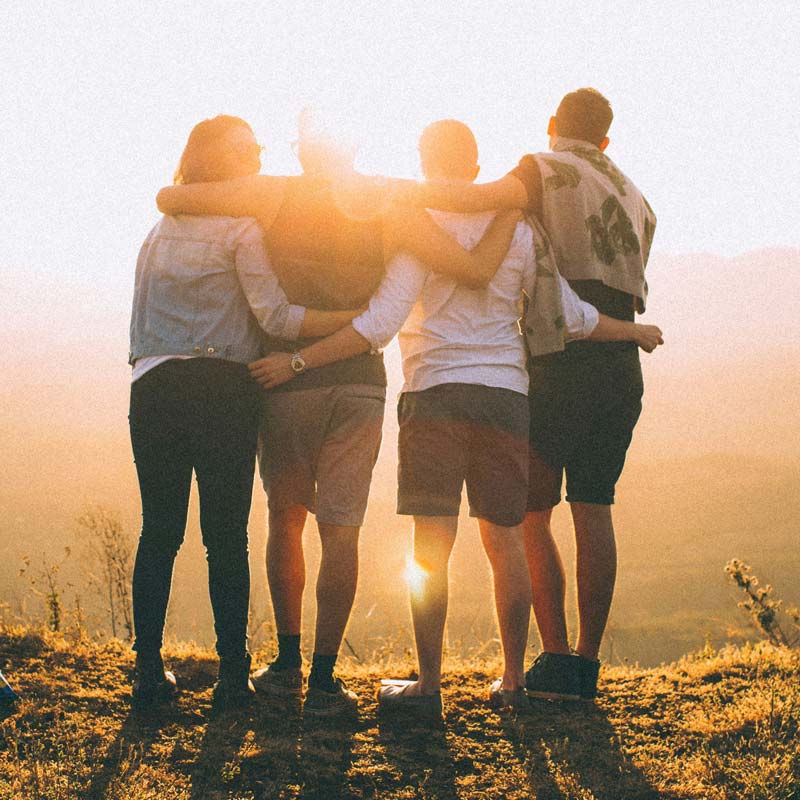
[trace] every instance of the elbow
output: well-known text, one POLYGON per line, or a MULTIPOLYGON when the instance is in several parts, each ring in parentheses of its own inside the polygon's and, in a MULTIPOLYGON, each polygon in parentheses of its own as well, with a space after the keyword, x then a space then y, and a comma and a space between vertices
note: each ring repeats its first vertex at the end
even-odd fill
POLYGON ((175 210, 168 201, 169 192, 169 188, 162 188, 158 193, 156 197, 156 203, 158 208, 161 213, 169 215, 174 215, 175 210))
POLYGON ((469 289, 478 290, 486 289, 491 281, 491 276, 482 274, 470 273, 461 278, 459 282, 469 289))

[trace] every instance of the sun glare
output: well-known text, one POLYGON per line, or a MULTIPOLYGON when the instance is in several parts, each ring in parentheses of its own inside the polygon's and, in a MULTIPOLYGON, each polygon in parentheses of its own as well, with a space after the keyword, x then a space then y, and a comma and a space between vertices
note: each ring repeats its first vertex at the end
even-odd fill
POLYGON ((420 595, 425 587, 425 583, 428 577, 428 572, 424 569, 409 555, 406 560, 406 564, 404 572, 404 578, 411 592, 415 595, 420 595))

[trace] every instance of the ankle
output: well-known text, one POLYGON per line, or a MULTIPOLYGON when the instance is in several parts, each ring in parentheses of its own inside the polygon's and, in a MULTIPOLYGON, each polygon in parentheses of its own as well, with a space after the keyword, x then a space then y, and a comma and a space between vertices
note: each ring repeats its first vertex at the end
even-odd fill
POLYGON ((430 695, 439 693, 441 688, 441 679, 439 675, 434 679, 421 675, 417 682, 419 694, 424 695, 430 695))
POLYGON ((547 641, 549 642, 542 642, 542 652, 560 655, 569 655, 574 652, 566 641, 557 641, 553 642, 547 641))
POLYGON ((278 634, 278 655, 272 665, 277 671, 300 668, 302 667, 302 658, 300 650, 300 634, 278 634))
POLYGON ((314 653, 312 659, 312 666, 308 682, 309 687, 320 689, 327 691, 335 691, 335 685, 333 673, 337 657, 336 655, 326 655, 314 653))
POLYGON ((504 672, 502 678, 502 688, 506 690, 516 690, 525 686, 525 678, 524 671, 514 671, 512 672, 504 672))

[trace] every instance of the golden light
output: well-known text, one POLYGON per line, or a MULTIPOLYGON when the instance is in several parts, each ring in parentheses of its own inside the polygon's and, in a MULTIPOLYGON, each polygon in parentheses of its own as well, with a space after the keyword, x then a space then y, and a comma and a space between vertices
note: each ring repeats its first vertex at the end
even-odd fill
POLYGON ((406 564, 404 572, 404 578, 411 592, 415 595, 421 595, 425 587, 425 583, 429 573, 424 569, 409 555, 406 560, 406 564))

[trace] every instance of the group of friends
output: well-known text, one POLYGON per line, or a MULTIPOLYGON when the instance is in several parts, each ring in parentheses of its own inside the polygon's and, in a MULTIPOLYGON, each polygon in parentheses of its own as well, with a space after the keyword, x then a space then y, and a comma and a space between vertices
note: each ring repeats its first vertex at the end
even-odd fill
POLYGON ((216 709, 242 706, 255 694, 304 699, 304 714, 326 716, 357 712, 359 699, 334 672, 355 595, 359 566, 358 543, 381 439, 386 387, 382 348, 398 335, 405 381, 398 402, 398 514, 413 516, 413 559, 421 581, 409 595, 419 667, 417 680, 383 680, 377 696, 383 712, 440 718, 443 639, 448 602, 448 565, 456 534, 463 485, 492 570, 496 610, 504 661, 503 673, 487 690, 494 707, 523 707, 530 697, 592 701, 597 694, 598 655, 616 580, 616 552, 611 506, 641 404, 643 388, 638 349, 650 352, 664 342, 659 327, 634 322, 647 301, 646 269, 656 218, 642 194, 605 153, 613 114, 608 99, 592 88, 566 94, 549 123, 550 151, 524 157, 504 178, 477 185, 478 148, 470 128, 455 119, 429 124, 418 141, 423 182, 360 176, 353 168, 354 152, 325 135, 309 116, 301 116, 296 152, 304 172, 288 178, 260 174, 262 149, 247 122, 223 115, 198 123, 189 136, 172 185, 157 195, 163 216, 144 241, 137 262, 131 329, 130 433, 142 500, 143 522, 133 577, 136 668, 132 701, 143 706, 169 699, 176 691, 176 677, 164 667, 161 650, 174 561, 184 537, 192 473, 196 475, 219 662, 212 700, 216 709), (267 574, 279 642, 276 660, 253 672, 247 641, 250 584, 247 531, 256 461, 268 500, 267 574), (565 615, 565 571, 550 528, 551 512, 561 499, 564 474, 577 543, 578 637, 571 650, 565 615), (306 679, 299 647, 305 570, 302 534, 308 513, 315 514, 321 545, 313 660, 306 679), (525 661, 531 606, 543 648, 526 672, 525 661))

